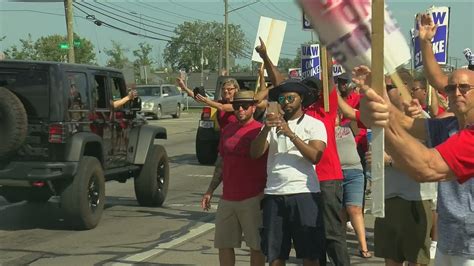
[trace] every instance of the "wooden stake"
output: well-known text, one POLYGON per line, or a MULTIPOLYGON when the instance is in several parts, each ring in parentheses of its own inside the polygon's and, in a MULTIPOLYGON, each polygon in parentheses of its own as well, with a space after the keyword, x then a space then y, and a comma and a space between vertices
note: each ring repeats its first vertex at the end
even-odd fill
POLYGON ((329 80, 328 63, 328 58, 327 53, 326 46, 321 46, 321 60, 320 64, 321 70, 321 74, 323 86, 323 91, 324 109, 325 113, 330 111, 329 100, 329 80))
MULTIPOLYGON (((384 15, 385 11, 384 0, 372 0, 372 31, 371 38, 372 44, 371 59, 372 82, 371 86, 379 95, 383 95, 385 90, 384 81, 384 15)), ((373 197, 372 208, 372 214, 376 217, 385 217, 384 206, 384 199, 385 201, 384 191, 384 129, 380 127, 374 127, 372 130, 372 141, 371 145, 372 159, 371 168, 373 197)))

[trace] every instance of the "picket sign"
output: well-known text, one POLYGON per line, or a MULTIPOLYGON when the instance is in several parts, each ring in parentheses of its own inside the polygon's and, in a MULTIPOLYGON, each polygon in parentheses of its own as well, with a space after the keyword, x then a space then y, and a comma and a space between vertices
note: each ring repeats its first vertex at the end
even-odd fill
MULTIPOLYGON (((267 53, 274 66, 277 66, 284 37, 287 22, 266 17, 260 17, 259 25, 255 40, 254 47, 260 45, 259 36, 264 41, 267 49, 267 53)), ((261 58, 254 48, 252 56, 252 61, 256 62, 261 63, 263 62, 261 58)))
MULTIPOLYGON (((449 31, 450 9, 449 7, 434 7, 434 6, 425 11, 430 15, 433 21, 437 26, 436 33, 432 40, 432 47, 435 58, 438 63, 443 65, 447 64, 448 60, 448 47, 449 31)), ((416 15, 415 18, 415 28, 413 32, 413 60, 415 69, 420 70, 423 66, 420 42, 419 37, 418 25, 416 15)))
POLYGON ((326 46, 322 46, 321 51, 322 78, 323 88, 324 110, 327 114, 330 110, 329 109, 329 86, 328 65, 328 58, 326 46))
MULTIPOLYGON (((410 50, 396 22, 389 11, 385 9, 384 0, 373 0, 318 1, 308 0, 298 0, 306 15, 310 17, 314 30, 318 33, 321 43, 326 46, 329 53, 346 69, 350 70, 359 65, 372 66, 373 89, 377 89, 379 93, 385 88, 383 84, 383 73, 393 74, 397 67, 410 60, 410 50), (371 32, 376 33, 372 36, 371 40, 371 32)), ((372 132, 373 136, 372 151, 372 175, 375 179, 372 186, 375 186, 372 213, 377 217, 384 217, 384 166, 383 162, 384 138, 384 133, 382 128, 374 128, 372 132)), ((410 95, 397 76, 391 77, 404 96, 410 100, 410 95)))

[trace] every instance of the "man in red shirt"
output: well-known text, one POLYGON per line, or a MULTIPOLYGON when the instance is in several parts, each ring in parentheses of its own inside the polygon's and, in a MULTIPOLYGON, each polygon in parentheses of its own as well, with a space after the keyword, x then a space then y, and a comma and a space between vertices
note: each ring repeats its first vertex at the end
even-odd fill
MULTIPOLYGON (((260 242, 259 229, 262 223, 262 216, 260 210, 260 203, 266 183, 266 154, 258 159, 250 159, 250 144, 259 134, 262 124, 252 118, 256 108, 253 91, 238 91, 231 103, 238 121, 229 123, 222 131, 219 146, 219 150, 222 157, 222 173, 223 191, 217 210, 215 224, 216 224, 214 246, 219 249, 219 257, 220 265, 235 265, 235 257, 234 248, 241 248, 242 232, 251 251, 251 265, 264 265, 265 258, 260 250, 260 242)), ((201 202, 203 210, 209 210, 213 192, 222 181, 213 179, 201 202)))
POLYGON ((474 71, 459 69, 454 72, 449 79, 448 84, 444 89, 449 98, 451 110, 455 113, 459 123, 460 131, 452 136, 442 144, 430 149, 420 143, 406 131, 399 121, 403 120, 398 112, 394 111, 387 97, 378 96, 373 89, 365 87, 364 92, 366 96, 361 102, 361 118, 365 125, 370 126, 374 125, 386 127, 385 136, 387 150, 409 175, 419 182, 432 182, 453 179, 457 179, 461 184, 474 176, 474 71))

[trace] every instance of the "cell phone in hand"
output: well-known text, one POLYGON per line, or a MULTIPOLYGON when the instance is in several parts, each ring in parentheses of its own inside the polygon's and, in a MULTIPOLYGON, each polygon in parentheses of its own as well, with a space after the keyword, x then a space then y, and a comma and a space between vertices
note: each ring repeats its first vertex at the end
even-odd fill
POLYGON ((207 97, 205 91, 204 87, 200 86, 201 87, 196 87, 193 91, 195 98, 198 94, 204 97, 207 97))
POLYGON ((279 106, 278 102, 270 101, 272 102, 268 102, 267 114, 272 113, 277 116, 279 115, 279 106))

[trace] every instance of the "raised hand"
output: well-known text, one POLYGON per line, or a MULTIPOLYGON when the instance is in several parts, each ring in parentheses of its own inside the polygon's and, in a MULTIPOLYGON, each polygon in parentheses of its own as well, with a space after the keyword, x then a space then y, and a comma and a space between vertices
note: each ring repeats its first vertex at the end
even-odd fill
POLYGON ((362 66, 355 67, 353 68, 352 73, 352 81, 358 85, 360 87, 364 86, 365 85, 371 85, 371 71, 369 67, 364 65, 360 65, 362 66))
POLYGON ((266 56, 267 55, 267 51, 266 46, 261 37, 259 37, 260 43, 260 45, 256 47, 255 48, 256 52, 262 57, 266 56))
POLYGON ((361 116, 361 120, 368 129, 374 126, 386 127, 389 122, 389 100, 377 94, 375 90, 367 86, 363 86, 361 92, 366 95, 361 98, 360 109, 361 116))
POLYGON ((182 80, 179 76, 178 78, 176 78, 177 85, 181 88, 183 89, 187 87, 186 86, 183 80, 183 78, 182 80))
POLYGON ((410 102, 411 103, 403 102, 405 114, 413 118, 420 118, 423 116, 421 104, 419 103, 418 99, 414 99, 410 102))
POLYGON ((417 16, 417 20, 419 35, 420 40, 429 41, 430 43, 436 33, 437 27, 436 23, 435 25, 430 14, 418 14, 417 16))

